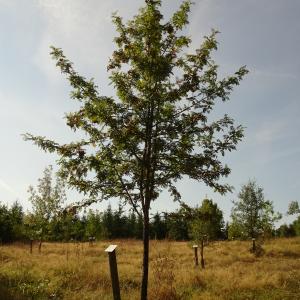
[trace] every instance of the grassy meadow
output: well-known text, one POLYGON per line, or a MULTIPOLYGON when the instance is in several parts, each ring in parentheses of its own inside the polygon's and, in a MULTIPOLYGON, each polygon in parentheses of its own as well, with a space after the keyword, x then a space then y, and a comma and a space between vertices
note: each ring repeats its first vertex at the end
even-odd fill
MULTIPOLYGON (((213 242, 204 249, 206 268, 194 267, 192 244, 185 242, 161 241, 151 241, 150 253, 149 299, 206 299, 242 299, 300 299, 300 237, 291 239, 275 239, 267 241, 263 245, 265 252, 262 256, 256 257, 249 252, 251 242, 231 241, 213 242)), ((0 299, 81 299, 112 299, 107 253, 103 250, 110 244, 118 244, 117 257, 122 299, 139 299, 139 291, 141 270, 142 242, 134 240, 116 240, 95 243, 92 247, 87 243, 45 243, 42 248, 42 254, 38 253, 37 243, 33 249, 33 253, 29 254, 29 245, 18 244, 0 247, 0 299)))

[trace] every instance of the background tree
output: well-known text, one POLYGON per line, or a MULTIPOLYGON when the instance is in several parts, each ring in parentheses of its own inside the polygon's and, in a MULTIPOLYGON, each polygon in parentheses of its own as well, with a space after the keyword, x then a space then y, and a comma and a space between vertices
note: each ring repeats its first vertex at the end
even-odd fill
POLYGON ((61 178, 57 177, 55 183, 53 183, 52 174, 52 166, 44 168, 43 177, 38 180, 38 184, 36 188, 30 185, 28 191, 30 195, 29 200, 32 205, 32 214, 28 216, 27 221, 28 228, 32 229, 31 230, 31 234, 33 238, 40 238, 40 243, 39 248, 41 250, 42 240, 47 236, 50 222, 56 219, 60 216, 62 209, 62 204, 66 201, 65 186, 64 182, 61 178))
POLYGON ((12 230, 9 213, 8 207, 2 204, 0 206, 0 235, 1 243, 6 243, 11 241, 12 231, 12 230))
POLYGON ((82 129, 87 135, 87 139, 63 145, 39 136, 25 135, 26 140, 31 140, 43 149, 52 152, 56 152, 60 155, 61 176, 87 196, 87 200, 82 201, 81 205, 88 205, 99 200, 117 197, 132 205, 138 215, 143 217, 143 269, 141 289, 141 299, 147 299, 150 224, 149 212, 152 201, 156 200, 163 189, 168 189, 175 199, 179 199, 180 195, 175 186, 175 182, 185 176, 203 182, 220 193, 224 193, 232 189, 228 185, 219 183, 219 178, 230 175, 230 168, 220 162, 220 156, 234 149, 243 136, 243 127, 234 125, 233 119, 226 115, 215 121, 208 117, 217 102, 228 100, 233 87, 237 85, 247 72, 245 67, 240 68, 235 74, 226 78, 218 78, 218 67, 211 57, 212 51, 217 49, 216 30, 205 38, 202 44, 194 53, 184 54, 182 50, 190 45, 191 39, 179 33, 187 25, 191 2, 185 0, 169 21, 164 21, 160 10, 161 0, 145 0, 146 4, 133 19, 125 24, 120 16, 114 14, 113 19, 119 34, 115 39, 117 48, 114 52, 108 66, 112 83, 115 88, 118 99, 99 95, 94 80, 87 80, 76 72, 72 64, 64 55, 61 49, 52 47, 52 55, 61 71, 66 75, 74 89, 70 97, 79 101, 80 107, 77 112, 69 113, 66 117, 67 123, 73 130, 82 129))
POLYGON ((166 220, 157 212, 158 213, 154 214, 153 219, 151 223, 151 237, 155 239, 163 239, 166 237, 167 233, 167 229, 166 220))
MULTIPOLYGON (((300 214, 300 212, 299 203, 297 201, 293 201, 289 203, 289 205, 287 214, 290 215, 300 214)), ((300 236, 300 215, 299 215, 296 220, 292 223, 292 230, 294 231, 295 235, 300 236)))
POLYGON ((103 238, 103 229, 102 220, 102 215, 100 212, 96 211, 89 210, 87 215, 86 218, 86 225, 85 234, 86 238, 93 237, 97 238, 95 239, 99 239, 103 238))
POLYGON ((294 237, 296 234, 294 226, 293 225, 295 224, 288 224, 290 225, 284 224, 277 228, 276 231, 276 236, 281 237, 294 237))
POLYGON ((113 224, 114 219, 114 215, 110 204, 109 204, 107 209, 103 214, 103 218, 102 218, 104 234, 105 238, 111 239, 112 237, 113 239, 114 229, 114 222, 113 224))
POLYGON ((292 227, 294 231, 296 236, 300 236, 300 216, 292 223, 292 227))
POLYGON ((300 212, 299 203, 297 201, 293 201, 289 203, 288 211, 287 214, 289 215, 300 214, 300 212))
POLYGON ((205 238, 213 240, 219 239, 223 238, 224 234, 224 226, 223 213, 218 207, 216 203, 209 199, 204 199, 200 207, 196 207, 193 212, 194 216, 192 220, 190 221, 189 226, 189 233, 190 237, 194 240, 199 241, 205 238))
POLYGON ((18 240, 22 240, 24 237, 24 230, 23 226, 24 214, 22 206, 16 201, 15 201, 9 210, 10 220, 10 225, 12 229, 12 235, 11 240, 13 241, 18 240))
POLYGON ((178 208, 175 212, 168 213, 165 215, 167 226, 167 237, 171 239, 178 240, 188 240, 189 238, 189 222, 194 218, 192 208, 187 205, 183 202, 181 202, 180 206, 179 210, 178 208))
POLYGON ((273 204, 270 200, 265 200, 262 188, 257 185, 255 181, 249 181, 247 184, 243 185, 241 190, 238 196, 238 201, 233 202, 234 206, 231 215, 232 221, 229 227, 229 234, 230 238, 234 237, 241 238, 256 238, 264 234, 270 233, 274 228, 274 222, 280 219, 281 217, 280 213, 275 213, 273 208, 273 204))
POLYGON ((24 214, 22 206, 16 201, 9 207, 0 203, 0 243, 8 243, 13 242, 17 240, 21 240, 25 237, 25 233, 23 224, 24 218, 24 214))

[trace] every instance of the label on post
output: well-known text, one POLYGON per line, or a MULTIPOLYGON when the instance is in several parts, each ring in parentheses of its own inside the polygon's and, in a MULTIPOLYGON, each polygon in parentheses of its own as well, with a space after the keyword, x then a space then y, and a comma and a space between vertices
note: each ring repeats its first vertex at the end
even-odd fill
POLYGON ((117 245, 110 245, 106 250, 105 248, 105 252, 113 252, 117 247, 117 245))
POLYGON ((193 248, 198 248, 198 245, 193 245, 193 248))

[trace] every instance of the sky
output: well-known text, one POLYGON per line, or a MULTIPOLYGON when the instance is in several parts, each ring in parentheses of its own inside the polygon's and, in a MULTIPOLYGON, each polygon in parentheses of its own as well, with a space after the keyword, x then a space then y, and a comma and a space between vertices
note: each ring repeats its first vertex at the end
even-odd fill
MULTIPOLYGON (((232 206, 242 185, 253 179, 264 188, 265 198, 274 201, 274 209, 284 214, 283 222, 290 222, 293 218, 285 216, 290 200, 300 200, 300 141, 299 137, 300 123, 299 81, 300 77, 300 17, 300 0, 195 0, 190 15, 190 25, 183 31, 193 39, 190 51, 200 45, 204 36, 209 34, 212 28, 219 30, 218 40, 219 46, 213 57, 220 67, 222 74, 229 75, 245 64, 250 72, 232 94, 230 101, 217 107, 217 112, 228 114, 245 127, 245 137, 236 150, 223 159, 233 171, 225 181, 235 187, 235 192, 220 196, 201 183, 185 179, 178 184, 183 200, 191 205, 199 205, 204 197, 212 198, 224 212, 225 219, 228 220, 232 206)), ((30 209, 27 190, 29 185, 36 185, 45 167, 51 163, 56 170, 56 156, 42 151, 30 143, 23 140, 21 134, 26 132, 47 137, 63 143, 77 138, 65 124, 64 114, 77 108, 77 104, 69 96, 71 89, 49 55, 51 45, 62 48, 79 73, 87 78, 94 77, 101 95, 109 95, 113 93, 106 70, 107 62, 114 48, 113 40, 116 32, 111 20, 112 13, 116 11, 127 20, 137 13, 138 8, 144 5, 143 0, 0 0, 0 202, 10 205, 17 199, 26 209, 30 209)), ((157 201, 152 204, 152 211, 171 211, 179 206, 170 199, 167 193, 163 193, 157 201)), ((162 11, 166 21, 180 5, 180 0, 162 0, 162 11)), ((71 191, 70 198, 78 200, 81 196, 71 191)), ((106 207, 107 202, 97 205, 100 210, 106 207)), ((112 199, 111 204, 115 205, 116 200, 112 199)))

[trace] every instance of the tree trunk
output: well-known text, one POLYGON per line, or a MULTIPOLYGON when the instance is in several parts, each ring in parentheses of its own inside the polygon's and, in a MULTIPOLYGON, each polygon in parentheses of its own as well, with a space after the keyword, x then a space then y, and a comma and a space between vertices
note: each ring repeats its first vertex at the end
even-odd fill
POLYGON ((201 244, 201 253, 200 251, 201 255, 201 266, 204 270, 205 267, 204 258, 203 251, 204 253, 204 241, 202 237, 201 244))
POLYGON ((147 300, 148 277, 149 263, 149 212, 147 211, 144 215, 143 234, 143 264, 142 277, 141 296, 141 300, 147 300))
POLYGON ((39 244, 38 248, 38 252, 41 253, 42 241, 42 240, 41 238, 39 244))

